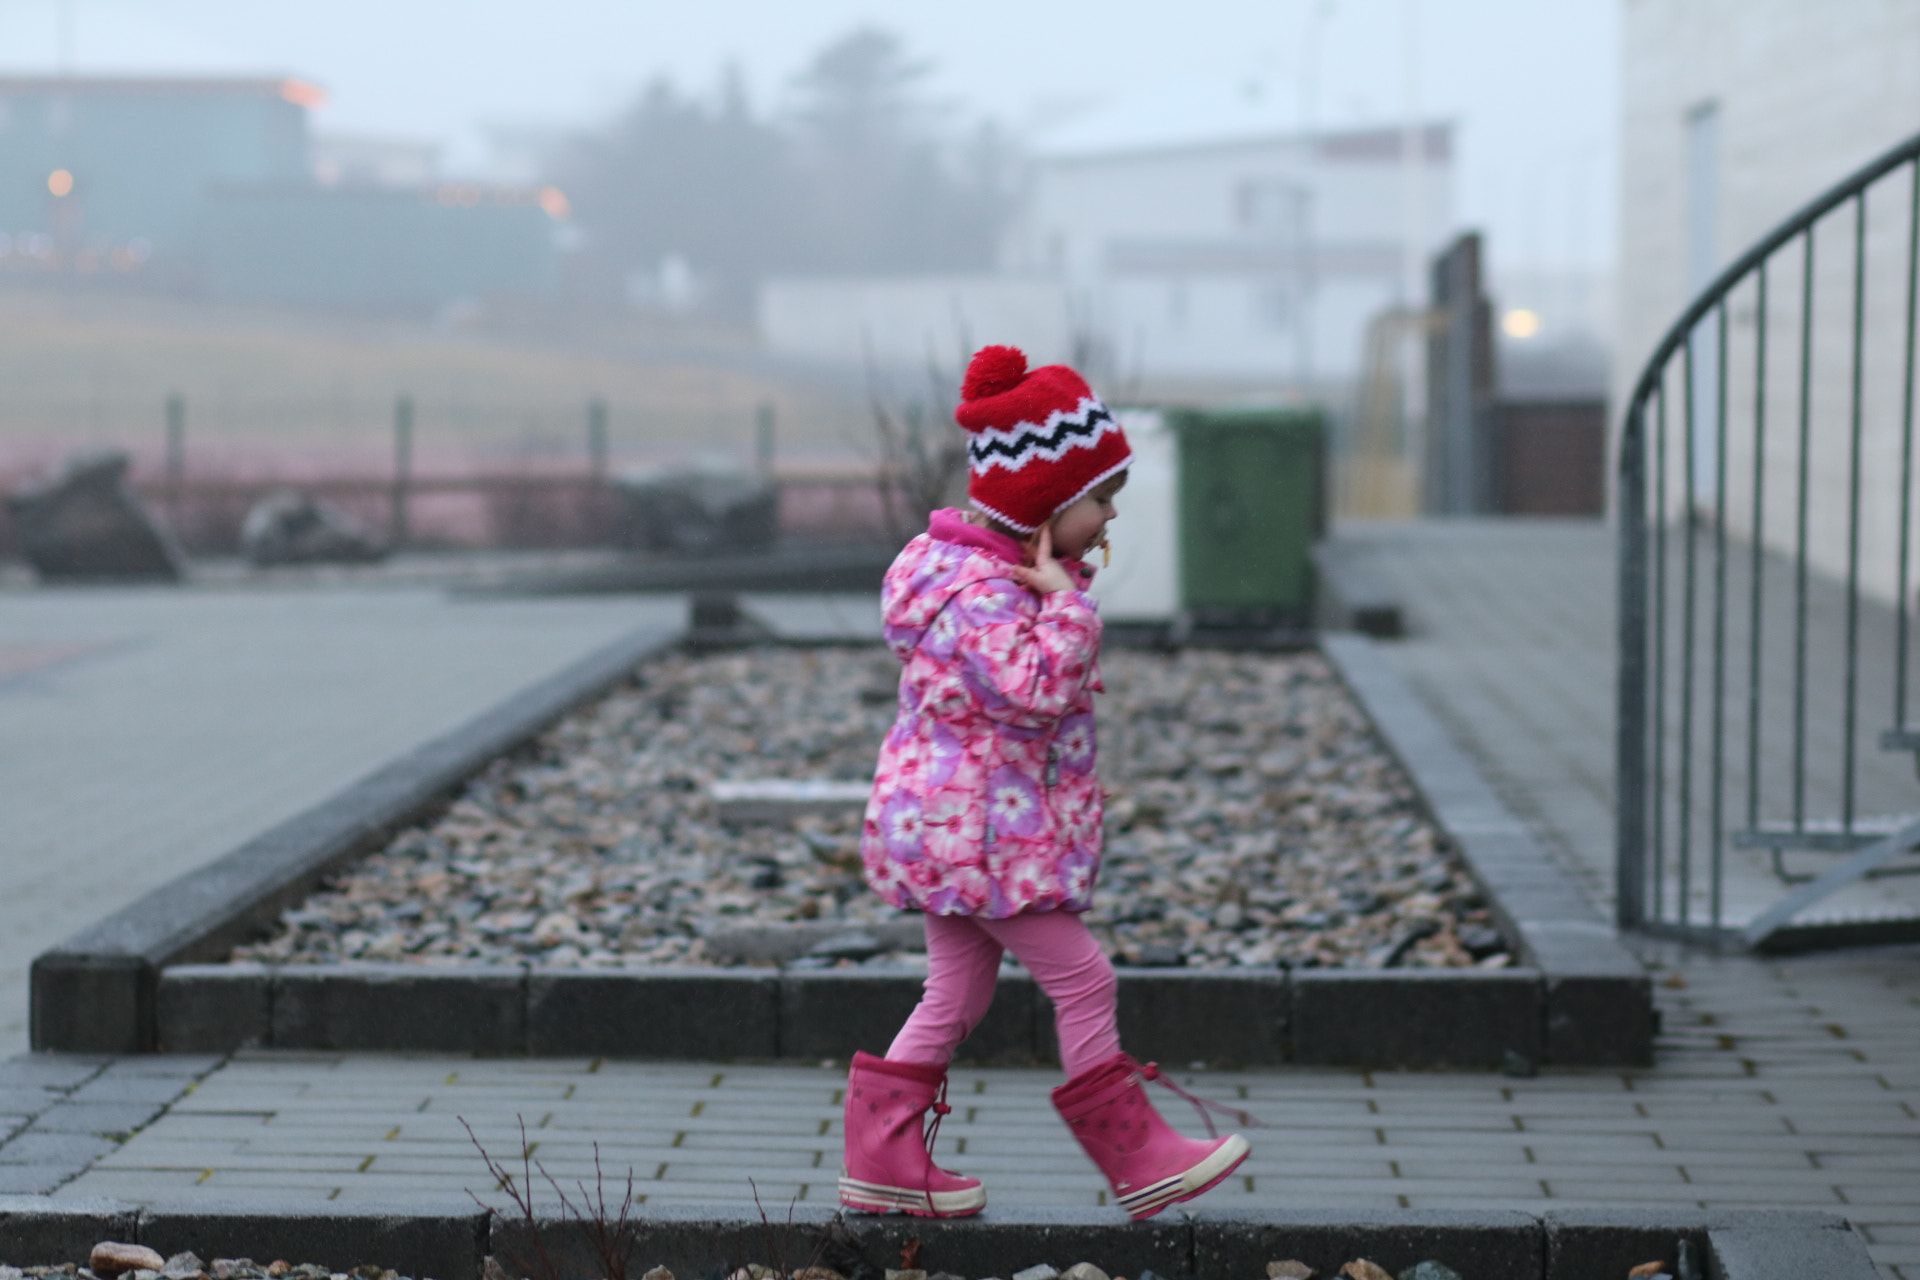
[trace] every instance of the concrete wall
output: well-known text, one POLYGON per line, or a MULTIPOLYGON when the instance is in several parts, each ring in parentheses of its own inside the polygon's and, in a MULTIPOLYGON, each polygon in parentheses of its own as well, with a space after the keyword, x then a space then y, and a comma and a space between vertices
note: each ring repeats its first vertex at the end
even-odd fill
MULTIPOLYGON (((1622 180, 1613 432, 1649 352, 1703 282, 1809 200, 1869 159, 1920 129, 1920 2, 1900 0, 1626 0, 1623 11, 1622 180)), ((1909 186, 1903 180, 1877 188, 1869 202, 1863 426, 1862 571, 1866 588, 1884 597, 1894 593, 1901 353, 1909 186)), ((1824 224, 1816 241, 1809 550, 1816 568, 1836 576, 1845 571, 1853 228, 1850 213, 1824 224)), ((1773 261, 1768 316, 1766 542, 1787 549, 1798 459, 1796 434, 1801 260, 1797 249, 1773 261)), ((1751 288, 1737 295, 1729 312, 1728 362, 1730 443, 1725 506, 1736 533, 1750 529, 1755 347, 1760 321, 1751 288)), ((1679 426, 1689 398, 1676 377, 1670 394, 1669 509, 1686 506, 1687 447, 1679 426)), ((1717 494, 1711 445, 1702 439, 1693 450, 1697 505, 1712 508, 1717 494)), ((1718 409, 1709 381, 1691 397, 1704 427, 1718 409)), ((1703 334, 1695 353, 1710 368, 1714 340, 1703 334)))

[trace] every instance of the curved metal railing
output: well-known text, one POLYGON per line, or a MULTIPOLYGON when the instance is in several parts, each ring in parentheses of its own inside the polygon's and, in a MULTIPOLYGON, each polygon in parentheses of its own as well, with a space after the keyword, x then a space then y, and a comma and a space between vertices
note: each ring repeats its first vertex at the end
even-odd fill
POLYGON ((1920 791, 1911 774, 1920 731, 1907 725, 1914 524, 1915 327, 1920 295, 1920 134, 1841 180, 1743 253, 1692 301, 1656 345, 1628 401, 1618 456, 1617 920, 1622 927, 1715 941, 1738 937, 1753 945, 1920 933, 1920 881, 1893 881, 1920 840, 1920 791), (1862 707, 1885 705, 1890 722, 1874 726, 1862 707))

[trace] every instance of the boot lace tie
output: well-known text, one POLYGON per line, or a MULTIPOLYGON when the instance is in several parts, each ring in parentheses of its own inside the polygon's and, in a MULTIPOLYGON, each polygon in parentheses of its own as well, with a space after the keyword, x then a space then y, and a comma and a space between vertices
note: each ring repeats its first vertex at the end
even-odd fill
POLYGON ((1210 1113, 1216 1112, 1234 1119, 1240 1125, 1257 1128, 1265 1127, 1263 1123, 1248 1112, 1203 1099, 1186 1090, 1165 1075, 1153 1061, 1143 1065, 1135 1064, 1144 1080, 1157 1082, 1194 1105, 1207 1129, 1210 1139, 1219 1137, 1210 1113))
POLYGON ((930 1108, 933 1117, 926 1130, 925 1137, 929 1172, 922 1188, 927 1210, 932 1214, 935 1209, 931 1187, 931 1171, 938 1166, 934 1162, 934 1150, 942 1118, 951 1113, 952 1108, 946 1101, 948 1082, 944 1074, 940 1081, 937 1094, 930 1108))

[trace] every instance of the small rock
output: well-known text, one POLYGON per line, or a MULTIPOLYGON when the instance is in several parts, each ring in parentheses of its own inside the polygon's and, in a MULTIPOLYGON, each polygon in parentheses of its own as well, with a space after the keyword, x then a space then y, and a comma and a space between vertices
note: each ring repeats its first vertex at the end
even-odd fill
POLYGON ((1059 1280, 1060 1274, 1052 1265, 1041 1263, 1014 1273, 1010 1280, 1059 1280))
POLYGON ((1654 1261, 1637 1265, 1628 1272, 1629 1280, 1663 1280, 1667 1275, 1665 1263, 1660 1261, 1654 1261))
MULTIPOLYGON (((675 1280, 674 1272, 663 1266, 655 1266, 644 1273, 641 1280, 675 1280)), ((827 1276, 834 1276, 834 1273, 827 1272, 825 1268, 807 1268, 805 1274, 796 1273, 794 1280, 827 1280, 827 1276), (826 1271, 826 1275, 814 1274, 826 1271)), ((836 1275, 835 1280, 841 1280, 836 1275)))
MULTIPOLYGON (((292 1264, 283 1259, 278 1259, 269 1263, 266 1269, 267 1275, 273 1280, 280 1280, 293 1270, 292 1264)), ((487 1261, 492 1262, 491 1256, 487 1261)))
POLYGON ((924 1269, 913 1268, 911 1269, 888 1269, 885 1273, 886 1280, 927 1280, 927 1274, 924 1269))
POLYGON ((964 1278, 953 1273, 942 1271, 930 1273, 928 1280, 964 1280, 964 1278))
POLYGON ((1268 1262, 1266 1272, 1268 1280, 1311 1280, 1317 1274, 1314 1268, 1298 1260, 1288 1259, 1268 1262))
POLYGON ((71 456, 57 472, 14 491, 6 500, 21 553, 42 580, 117 579, 179 580, 185 576, 185 558, 170 533, 134 492, 125 478, 132 459, 125 451, 111 449, 71 456))
POLYGON ((1355 1259, 1345 1264, 1339 1274, 1353 1280, 1396 1280, 1391 1273, 1369 1260, 1363 1259, 1355 1259))
POLYGON ((158 1252, 145 1246, 113 1242, 100 1242, 90 1250, 88 1268, 101 1278, 118 1276, 128 1272, 144 1270, 157 1274, 165 1267, 166 1261, 158 1252))
POLYGON ((168 1257, 162 1270, 163 1276, 170 1280, 186 1280, 190 1277, 202 1275, 206 1271, 205 1263, 196 1255, 188 1250, 168 1257))
POLYGON ((1108 1274, 1092 1263, 1083 1261, 1075 1264, 1062 1273, 1061 1280, 1110 1280, 1108 1274))
POLYGON ((241 531, 242 551, 250 563, 258 567, 318 563, 364 563, 382 560, 389 551, 382 537, 351 514, 296 490, 281 490, 265 496, 247 512, 241 531))
POLYGON ((1399 1273, 1398 1280, 1462 1280, 1460 1274, 1442 1263, 1432 1260, 1424 1260, 1399 1273))

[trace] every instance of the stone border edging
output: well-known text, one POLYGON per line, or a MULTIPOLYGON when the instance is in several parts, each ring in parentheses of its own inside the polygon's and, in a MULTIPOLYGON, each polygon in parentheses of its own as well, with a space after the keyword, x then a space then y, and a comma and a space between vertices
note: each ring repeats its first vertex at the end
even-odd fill
POLYGON ((280 911, 306 897, 328 872, 368 851, 384 837, 424 816, 485 764, 520 745, 625 676, 639 662, 678 637, 652 626, 634 631, 505 700, 466 724, 384 765, 351 786, 196 870, 184 874, 36 957, 31 974, 31 1038, 35 1050, 119 1053, 151 1052, 156 1046, 155 999, 161 971, 166 965, 211 959, 272 924, 280 911))
MULTIPOLYGON (((737 969, 547 970, 525 965, 436 968, 406 965, 267 966, 208 963, 311 890, 323 875, 427 812, 462 780, 607 686, 673 637, 650 631, 625 638, 215 862, 161 889, 37 958, 33 970, 34 1047, 83 1052, 224 1052, 246 1045, 291 1049, 424 1051, 649 1058, 818 1060, 884 1050, 921 993, 921 977, 909 972, 737 969)), ((1420 1068, 1644 1064, 1652 1059, 1651 983, 1414 695, 1363 637, 1327 635, 1323 648, 1466 860, 1526 964, 1505 970, 1121 970, 1121 1034, 1142 1058, 1227 1065, 1309 1064, 1420 1068)), ((1009 980, 961 1054, 971 1061, 1054 1061, 1051 1006, 1028 979, 1009 980)))
MULTIPOLYGON (((1393 1272, 1434 1257, 1466 1275, 1529 1280, 1615 1280, 1637 1263, 1671 1256, 1681 1238, 1719 1280, 1766 1280, 1787 1274, 1833 1280, 1872 1280, 1878 1274, 1859 1235, 1838 1215, 1800 1210, 1573 1209, 1536 1214, 1520 1212, 1279 1210, 1257 1214, 1175 1210, 1145 1222, 1129 1224, 1119 1210, 1023 1206, 956 1220, 853 1216, 845 1220, 850 1233, 879 1259, 891 1260, 909 1235, 919 1238, 925 1264, 969 1276, 1003 1275, 1040 1260, 1061 1267, 1085 1259, 1121 1274, 1148 1267, 1171 1278, 1261 1275, 1267 1260, 1294 1256, 1330 1276, 1348 1259, 1365 1255, 1393 1272)), ((338 1270, 373 1262, 424 1280, 477 1280, 489 1253, 511 1260, 532 1252, 525 1223, 472 1210, 390 1204, 371 1209, 326 1202, 280 1210, 237 1201, 179 1199, 140 1206, 107 1200, 0 1197, 0 1258, 18 1264, 80 1258, 102 1238, 145 1244, 161 1252, 318 1262, 338 1270)), ((767 1258, 770 1245, 796 1267, 811 1259, 813 1237, 833 1215, 819 1207, 769 1211, 770 1224, 733 1206, 642 1206, 635 1211, 636 1241, 630 1257, 639 1269, 661 1264, 690 1279, 767 1258)), ((572 1223, 542 1221, 538 1233, 566 1280, 584 1280, 601 1272, 572 1223)))
POLYGON ((1542 986, 1544 1061, 1593 1065, 1645 1065, 1651 1063, 1654 1026, 1651 979, 1570 878, 1551 862, 1526 827, 1498 797, 1474 763, 1366 636, 1328 633, 1321 646, 1419 792, 1434 820, 1454 841, 1471 873, 1483 888, 1509 942, 1519 947, 1521 961, 1539 972, 1542 986))

